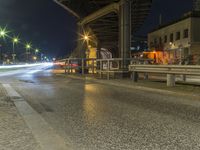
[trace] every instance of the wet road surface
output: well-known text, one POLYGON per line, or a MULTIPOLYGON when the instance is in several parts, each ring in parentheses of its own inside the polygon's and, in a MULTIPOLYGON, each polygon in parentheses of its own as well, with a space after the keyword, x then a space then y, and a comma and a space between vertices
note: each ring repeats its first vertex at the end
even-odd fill
POLYGON ((65 76, 53 74, 50 69, 43 67, 33 67, 33 68, 22 71, 12 75, 0 77, 0 82, 10 84, 45 120, 65 141, 67 145, 70 145, 70 149, 75 150, 137 150, 150 149, 154 150, 177 149, 183 150, 200 149, 200 98, 195 99, 191 97, 184 97, 154 92, 148 92, 140 90, 136 90, 103 84, 71 78, 65 76))

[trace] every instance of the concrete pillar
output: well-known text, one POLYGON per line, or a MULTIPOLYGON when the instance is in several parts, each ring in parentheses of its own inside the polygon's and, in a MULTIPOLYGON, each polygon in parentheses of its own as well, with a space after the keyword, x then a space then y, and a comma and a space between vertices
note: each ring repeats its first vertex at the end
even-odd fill
POLYGON ((131 78, 134 82, 138 82, 138 80, 139 76, 137 72, 133 72, 132 71, 131 78))
POLYGON ((120 36, 119 38, 120 44, 119 48, 120 58, 123 58, 122 66, 123 68, 127 67, 126 64, 127 66, 125 59, 130 57, 130 50, 131 34, 131 19, 130 7, 131 5, 130 0, 121 0, 120 3, 119 19, 120 23, 120 36))
POLYGON ((175 86, 175 75, 173 74, 167 74, 167 85, 168 87, 172 87, 175 86))

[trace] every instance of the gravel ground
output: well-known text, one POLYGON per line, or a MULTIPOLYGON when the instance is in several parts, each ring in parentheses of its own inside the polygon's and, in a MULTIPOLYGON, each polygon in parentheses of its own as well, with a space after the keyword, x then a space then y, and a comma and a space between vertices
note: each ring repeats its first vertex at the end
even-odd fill
POLYGON ((10 98, 6 96, 6 92, 3 88, 1 84, 0 87, 0 150, 40 150, 40 148, 34 138, 31 132, 20 115, 19 114, 14 104, 10 99, 10 98))

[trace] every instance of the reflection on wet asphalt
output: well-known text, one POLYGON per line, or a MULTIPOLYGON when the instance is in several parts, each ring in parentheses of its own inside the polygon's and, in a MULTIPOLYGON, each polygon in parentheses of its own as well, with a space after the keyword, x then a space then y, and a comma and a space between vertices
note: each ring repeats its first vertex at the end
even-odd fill
POLYGON ((130 89, 126 89, 109 85, 96 83, 91 81, 78 80, 54 74, 52 74, 50 70, 39 71, 35 71, 30 72, 8 77, 1 77, 1 82, 9 82, 28 102, 65 140, 74 150, 119 150, 152 149, 152 150, 167 149, 171 150, 174 149, 186 150, 193 149, 200 149, 200 103, 196 102, 198 105, 187 105, 181 102, 181 100, 194 102, 187 98, 148 92, 130 89))

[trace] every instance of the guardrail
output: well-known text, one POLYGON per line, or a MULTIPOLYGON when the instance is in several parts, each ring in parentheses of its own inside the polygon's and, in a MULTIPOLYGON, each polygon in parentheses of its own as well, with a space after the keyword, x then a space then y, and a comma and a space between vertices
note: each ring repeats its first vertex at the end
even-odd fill
POLYGON ((125 59, 119 58, 115 58, 111 59, 98 59, 96 60, 97 64, 97 69, 96 71, 100 76, 101 79, 105 73, 109 81, 110 77, 111 72, 114 76, 117 73, 129 73, 128 66, 131 64, 140 64, 151 63, 152 59, 143 59, 129 58, 125 59))
POLYGON ((133 65, 129 65, 129 71, 132 73, 131 78, 136 82, 137 82, 139 77, 138 73, 145 73, 146 77, 146 79, 148 75, 146 74, 151 73, 166 74, 167 80, 167 86, 175 86, 175 75, 183 75, 183 81, 185 81, 186 77, 186 75, 199 76, 200 76, 200 66, 190 65, 137 65, 131 64, 133 65))

